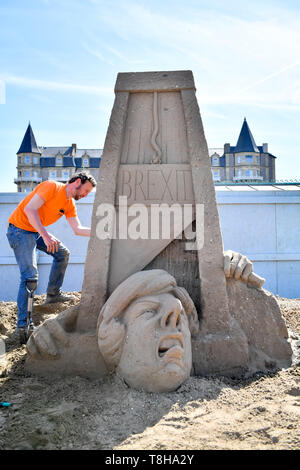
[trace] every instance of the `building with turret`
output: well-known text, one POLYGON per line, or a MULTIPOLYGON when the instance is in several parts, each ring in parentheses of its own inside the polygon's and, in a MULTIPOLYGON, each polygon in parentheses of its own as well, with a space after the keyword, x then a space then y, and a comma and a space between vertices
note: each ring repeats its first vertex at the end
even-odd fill
POLYGON ((245 117, 236 146, 232 146, 229 144, 225 144, 223 149, 209 149, 213 178, 214 182, 235 183, 254 183, 269 182, 271 183, 275 181, 275 159, 277 158, 268 151, 268 144, 265 143, 260 146, 256 144, 245 117))
POLYGON ((42 147, 38 146, 30 123, 29 123, 22 142, 17 154, 17 178, 13 181, 17 184, 18 192, 30 192, 35 186, 41 182, 49 179, 63 182, 67 182, 75 172, 87 169, 97 180, 98 176, 98 170, 100 163, 102 153, 102 149, 78 149, 76 144, 74 143, 69 146, 55 147, 42 147))
MULTIPOLYGON (((67 182, 75 172, 86 169, 97 179, 99 166, 101 161, 102 149, 78 149, 76 143, 63 147, 42 147, 38 146, 32 129, 29 123, 17 155, 18 160, 17 169, 18 174, 14 181, 17 185, 19 192, 30 192, 37 184, 48 179, 67 182)), ((245 117, 236 146, 226 143, 223 148, 210 148, 209 153, 211 161, 212 173, 214 182, 233 183, 252 183, 275 182, 275 156, 268 152, 268 144, 263 142, 262 146, 257 146, 245 117)))

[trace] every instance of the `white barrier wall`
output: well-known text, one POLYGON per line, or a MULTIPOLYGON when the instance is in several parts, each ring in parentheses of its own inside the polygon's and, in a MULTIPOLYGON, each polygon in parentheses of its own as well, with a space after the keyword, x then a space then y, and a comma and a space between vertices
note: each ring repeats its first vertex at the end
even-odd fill
MULTIPOLYGON (((6 234, 8 224, 7 219, 17 205, 27 195, 23 193, 0 193, 0 226, 2 229, 0 233, 0 300, 15 301, 17 296, 19 280, 19 270, 12 250, 9 245, 6 234)), ((47 229, 66 245, 71 253, 70 259, 63 286, 63 290, 68 291, 81 290, 83 280, 85 259, 89 238, 75 236, 64 216, 58 221, 47 229)), ((37 259, 39 274, 39 281, 36 293, 38 294, 45 293, 46 291, 52 259, 50 255, 45 254, 37 250, 37 259)), ((94 192, 80 201, 76 202, 78 215, 83 226, 90 226, 92 210, 94 198, 94 192)))
POLYGON ((300 191, 239 191, 237 192, 217 192, 217 198, 223 237, 224 248, 241 252, 254 262, 254 269, 256 273, 266 278, 265 288, 275 294, 289 298, 300 298, 300 191))
MULTIPOLYGON (((254 262, 255 272, 266 278, 265 288, 275 294, 290 298, 300 298, 300 191, 216 191, 224 244, 224 248, 241 252, 254 262)), ((0 193, 0 225, 2 229, 0 233, 0 300, 15 301, 17 296, 19 277, 19 272, 14 256, 6 238, 7 220, 10 214, 21 200, 25 197, 25 193, 0 193)), ((88 238, 75 236, 64 217, 48 229, 71 250, 71 256, 62 290, 69 291, 81 290, 84 272, 84 265, 88 243, 88 238)), ((37 294, 45 293, 52 260, 50 256, 37 251, 39 275, 39 282, 37 294)), ((78 214, 83 225, 90 226, 94 193, 77 202, 78 214)), ((101 269, 101 259, 98 267, 101 269)))

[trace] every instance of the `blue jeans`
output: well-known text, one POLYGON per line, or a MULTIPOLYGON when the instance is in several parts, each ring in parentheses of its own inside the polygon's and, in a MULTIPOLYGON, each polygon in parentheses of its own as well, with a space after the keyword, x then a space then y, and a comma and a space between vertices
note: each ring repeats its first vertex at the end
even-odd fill
POLYGON ((51 295, 55 295, 59 294, 63 281, 70 254, 69 250, 60 242, 58 246, 58 251, 53 254, 47 252, 47 248, 41 236, 36 232, 32 232, 21 229, 11 224, 10 223, 7 232, 7 237, 10 245, 14 252, 20 271, 20 283, 17 300, 18 314, 17 327, 21 327, 26 326, 27 318, 27 313, 28 293, 25 286, 26 279, 32 278, 38 280, 38 274, 36 256, 36 248, 52 256, 53 260, 47 288, 47 294, 51 295))

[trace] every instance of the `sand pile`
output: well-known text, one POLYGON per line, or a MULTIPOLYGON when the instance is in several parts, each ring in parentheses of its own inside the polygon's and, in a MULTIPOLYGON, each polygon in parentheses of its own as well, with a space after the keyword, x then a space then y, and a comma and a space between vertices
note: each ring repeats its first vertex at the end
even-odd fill
MULTIPOLYGON (((145 393, 130 389, 116 376, 110 376, 100 380, 91 380, 79 377, 66 378, 62 380, 36 377, 23 370, 26 353, 25 346, 20 347, 13 334, 16 324, 16 304, 12 302, 0 302, 0 338, 5 342, 6 352, 5 363, 0 364, 0 400, 12 402, 11 408, 0 408, 0 449, 145 449, 149 450, 170 449, 300 449, 299 423, 300 419, 300 377, 299 360, 295 357, 294 363, 290 368, 266 374, 258 374, 243 380, 219 377, 192 377, 175 392, 162 394, 145 393)), ((277 298, 294 342, 295 353, 300 351, 300 299, 291 300, 277 298)), ((35 297, 34 320, 37 325, 80 300, 80 293, 76 292, 75 301, 64 304, 43 305, 45 295, 35 297)))

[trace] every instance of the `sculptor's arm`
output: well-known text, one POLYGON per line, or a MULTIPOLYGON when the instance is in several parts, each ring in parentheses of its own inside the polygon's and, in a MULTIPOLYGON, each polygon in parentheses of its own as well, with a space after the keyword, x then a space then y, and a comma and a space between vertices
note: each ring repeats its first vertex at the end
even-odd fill
POLYGON ((83 227, 78 217, 77 216, 75 217, 67 218, 67 220, 73 231, 75 235, 82 236, 90 236, 91 229, 88 227, 83 227))
POLYGON ((251 261, 245 256, 239 253, 235 252, 231 250, 224 251, 224 272, 226 277, 231 278, 242 281, 253 287, 261 288, 265 281, 266 280, 253 272, 253 265, 251 261))

